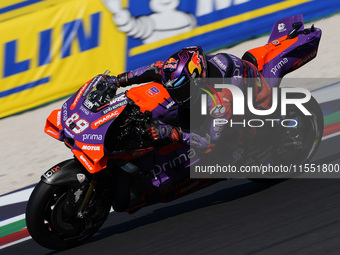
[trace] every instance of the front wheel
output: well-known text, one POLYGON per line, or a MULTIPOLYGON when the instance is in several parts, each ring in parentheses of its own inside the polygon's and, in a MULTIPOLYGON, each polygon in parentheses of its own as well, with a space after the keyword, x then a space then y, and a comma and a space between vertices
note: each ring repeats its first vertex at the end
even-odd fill
POLYGON ((26 212, 26 222, 28 231, 34 240, 41 245, 47 248, 55 250, 64 250, 78 245, 86 240, 96 233, 104 222, 110 210, 111 202, 105 195, 97 196, 95 190, 89 201, 80 215, 79 207, 83 200, 85 191, 83 187, 62 186, 56 185, 50 185, 40 181, 33 191, 28 202, 26 212))

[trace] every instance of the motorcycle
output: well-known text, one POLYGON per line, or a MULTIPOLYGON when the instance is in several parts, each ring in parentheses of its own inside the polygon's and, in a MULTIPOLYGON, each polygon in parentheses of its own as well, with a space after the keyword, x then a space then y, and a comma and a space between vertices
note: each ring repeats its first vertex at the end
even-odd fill
MULTIPOLYGON (((145 124, 167 112, 170 117, 174 102, 165 88, 160 84, 153 82, 133 88, 125 92, 118 94, 107 86, 102 85, 105 74, 95 77, 86 83, 58 109, 53 111, 46 120, 45 133, 62 142, 74 153, 74 158, 58 163, 44 173, 32 193, 27 204, 26 215, 27 229, 35 241, 46 248, 57 250, 69 249, 83 243, 97 232, 106 219, 112 206, 115 212, 134 212, 141 208, 157 203, 171 201, 216 183, 222 179, 191 179, 189 168, 191 162, 199 159, 199 154, 187 145, 169 142, 156 146, 145 130, 145 124)), ((265 46, 248 51, 242 58, 257 66, 265 78, 273 78, 272 68, 283 59, 289 59, 288 63, 281 66, 274 76, 280 78, 315 58, 322 30, 312 27, 308 29, 303 28, 302 14, 280 20, 276 23, 268 42, 265 46)), ((299 132, 302 146, 298 152, 292 151, 295 162, 308 162, 314 155, 321 141, 323 130, 323 117, 319 105, 313 97, 305 106, 312 114, 308 119, 293 107, 288 109, 289 118, 299 119, 299 125, 294 129, 299 132)), ((256 160, 253 155, 245 155, 244 160, 250 164, 256 160)), ((279 84, 271 83, 271 87, 279 84)), ((265 155, 270 155, 268 149, 265 155)))

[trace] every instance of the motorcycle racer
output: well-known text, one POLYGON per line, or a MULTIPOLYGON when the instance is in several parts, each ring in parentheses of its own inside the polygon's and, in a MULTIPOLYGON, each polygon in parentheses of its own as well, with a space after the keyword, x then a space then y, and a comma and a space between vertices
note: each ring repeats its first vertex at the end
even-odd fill
POLYGON ((190 79, 219 78, 227 78, 230 83, 245 91, 249 85, 254 87, 254 102, 256 108, 261 109, 269 109, 271 102, 271 89, 255 66, 248 61, 242 60, 233 55, 224 53, 219 53, 215 55, 205 55, 201 47, 195 46, 181 49, 170 56, 165 62, 159 61, 147 66, 141 67, 133 71, 121 73, 117 77, 111 76, 109 80, 111 85, 118 87, 124 87, 136 84, 140 84, 154 81, 162 84, 167 90, 172 98, 177 104, 177 125, 166 123, 158 119, 153 121, 148 131, 154 141, 167 140, 184 143, 193 146, 208 153, 225 130, 224 126, 213 127, 213 118, 221 118, 230 119, 232 110, 232 95, 230 91, 225 88, 218 92, 210 86, 207 85, 212 91, 213 98, 208 98, 208 107, 210 116, 210 130, 204 135, 191 132, 186 132, 188 126, 186 122, 190 119, 190 100, 195 100, 190 93, 190 79), (247 78, 254 78, 254 83, 248 82, 247 78))

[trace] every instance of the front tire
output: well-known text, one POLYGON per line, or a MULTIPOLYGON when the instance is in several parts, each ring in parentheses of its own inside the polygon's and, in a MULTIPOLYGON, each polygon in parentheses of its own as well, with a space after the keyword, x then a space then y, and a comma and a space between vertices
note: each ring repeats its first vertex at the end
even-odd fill
POLYGON ((102 201, 98 198, 93 203, 88 215, 81 218, 77 216, 77 210, 71 211, 69 197, 74 197, 75 192, 81 189, 68 186, 50 185, 40 181, 33 191, 28 202, 26 210, 26 222, 28 231, 34 240, 41 245, 49 249, 60 250, 69 249, 82 243, 96 233, 105 221, 110 210, 111 201, 106 201, 104 195, 102 201))

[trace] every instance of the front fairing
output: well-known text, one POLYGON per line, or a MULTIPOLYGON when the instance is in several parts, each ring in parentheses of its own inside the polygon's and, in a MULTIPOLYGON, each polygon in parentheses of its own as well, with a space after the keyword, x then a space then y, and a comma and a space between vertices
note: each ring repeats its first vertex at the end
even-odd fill
POLYGON ((93 110, 93 106, 88 99, 88 95, 95 87, 100 80, 101 76, 95 78, 83 85, 81 89, 64 103, 61 110, 61 123, 64 134, 64 138, 70 145, 72 151, 78 159, 87 169, 91 174, 99 171, 106 167, 107 159, 105 152, 104 143, 105 135, 110 125, 119 115, 124 109, 128 103, 128 99, 124 93, 117 95, 113 98, 108 103, 93 110))
MULTIPOLYGON (((90 173, 95 173, 105 168, 109 158, 121 158, 127 160, 135 158, 148 153, 153 146, 151 145, 131 147, 130 149, 121 147, 121 143, 115 143, 113 138, 121 132, 120 124, 126 117, 125 113, 118 119, 123 111, 129 114, 132 106, 129 105, 134 105, 138 107, 142 113, 150 112, 153 118, 172 118, 178 111, 172 109, 174 103, 167 91, 161 84, 156 83, 152 83, 133 88, 126 93, 122 93, 103 101, 103 103, 96 104, 96 96, 92 97, 91 93, 99 90, 96 86, 101 80, 101 76, 97 76, 85 84, 71 97, 63 104, 62 109, 53 111, 47 120, 45 132, 55 138, 64 142, 72 151, 77 158, 90 173), (119 146, 118 151, 109 149, 111 144, 119 146), (108 140, 109 144, 105 141, 108 140)), ((126 144, 129 138, 122 142, 126 144)), ((100 91, 99 95, 102 95, 100 91)))

